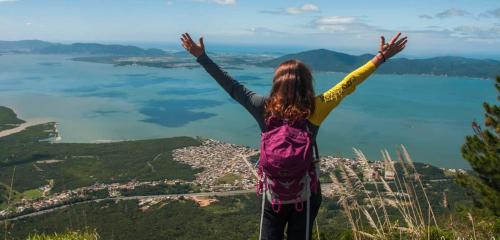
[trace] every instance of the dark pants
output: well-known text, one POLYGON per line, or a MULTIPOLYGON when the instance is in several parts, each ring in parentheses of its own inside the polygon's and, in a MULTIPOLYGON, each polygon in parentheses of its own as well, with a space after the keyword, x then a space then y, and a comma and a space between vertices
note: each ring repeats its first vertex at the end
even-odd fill
MULTIPOLYGON (((262 240, 282 240, 284 237, 284 230, 287 223, 288 223, 287 232, 287 240, 304 240, 306 232, 306 204, 304 204, 304 209, 298 213, 295 208, 295 204, 283 204, 279 212, 277 213, 272 210, 272 205, 266 200, 264 209, 264 213, 262 227, 262 240)), ((322 202, 321 187, 318 186, 318 192, 311 195, 310 202, 310 212, 309 235, 309 239, 312 239, 312 230, 314 226, 313 224, 318 212, 321 202, 322 202)))

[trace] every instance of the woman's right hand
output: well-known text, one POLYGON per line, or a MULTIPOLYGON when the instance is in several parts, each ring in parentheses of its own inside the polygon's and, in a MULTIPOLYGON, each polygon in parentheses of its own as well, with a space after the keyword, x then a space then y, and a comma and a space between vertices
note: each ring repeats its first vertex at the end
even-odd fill
POLYGON ((395 35, 394 35, 390 42, 386 43, 385 40, 384 36, 381 36, 380 46, 380 50, 371 61, 377 66, 379 66, 390 58, 402 51, 406 46, 407 41, 407 36, 404 37, 400 39, 398 38, 401 36, 401 32, 399 32, 395 35))
POLYGON ((380 51, 384 56, 386 60, 387 60, 402 51, 406 46, 407 40, 407 36, 402 37, 404 38, 399 39, 400 35, 401 37, 401 32, 398 32, 391 40, 388 44, 387 42, 386 44, 384 36, 381 36, 380 51))
POLYGON ((203 41, 203 37, 200 37, 199 44, 199 45, 193 41, 188 33, 184 33, 181 38, 182 44, 183 47, 194 56, 197 57, 198 57, 205 53, 205 50, 203 41))

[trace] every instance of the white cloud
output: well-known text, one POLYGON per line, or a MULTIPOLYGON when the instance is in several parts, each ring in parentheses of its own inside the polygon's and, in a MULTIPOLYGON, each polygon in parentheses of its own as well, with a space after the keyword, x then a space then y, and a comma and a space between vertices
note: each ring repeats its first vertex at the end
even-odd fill
POLYGON ((368 31, 366 30, 372 31, 378 28, 366 24, 359 21, 356 17, 348 16, 324 16, 320 17, 313 21, 313 26, 318 29, 323 31, 334 32, 347 32, 354 33, 368 31))
POLYGON ((273 35, 271 36, 280 35, 287 34, 287 33, 279 31, 274 30, 269 28, 263 27, 257 27, 253 28, 245 29, 249 32, 253 34, 266 35, 273 35))
POLYGON ((215 4, 224 5, 234 5, 236 4, 236 0, 214 0, 213 2, 217 3, 215 4))
POLYGON ((286 13, 291 14, 299 14, 309 12, 315 12, 319 11, 319 7, 315 5, 311 4, 305 4, 300 7, 290 7, 286 9, 286 13))
POLYGON ((472 15, 468 12, 460 9, 454 8, 452 8, 436 14, 435 17, 442 19, 447 18, 456 17, 460 17, 472 15))
POLYGON ((214 3, 220 5, 234 5, 236 4, 236 0, 193 0, 191 1, 200 2, 209 2, 214 3))
POLYGON ((498 9, 494 9, 480 14, 481 17, 491 17, 500 18, 500 8, 496 8, 498 9))
POLYGON ((19 0, 0 0, 0 3, 9 2, 16 2, 19 0))
POLYGON ((463 25, 465 26, 460 26, 453 29, 453 31, 450 35, 454 37, 465 38, 471 40, 476 40, 480 39, 485 40, 496 40, 500 39, 500 26, 487 27, 467 26, 463 25))
POLYGON ((350 24, 356 22, 356 18, 355 17, 345 16, 332 16, 328 17, 320 17, 320 18, 316 20, 316 23, 320 25, 337 25, 350 24))
POLYGON ((319 12, 320 8, 316 5, 307 3, 299 7, 289 7, 285 9, 271 10, 262 10, 258 12, 263 13, 270 14, 285 15, 294 15, 306 13, 311 12, 319 12))
POLYGON ((464 25, 455 27, 448 29, 438 26, 429 26, 420 30, 410 30, 404 31, 404 29, 387 29, 368 24, 361 21, 357 18, 352 16, 324 16, 318 18, 312 22, 313 27, 323 32, 329 33, 346 34, 353 36, 371 35, 392 34, 398 31, 402 31, 409 35, 428 36, 430 40, 437 36, 443 39, 460 39, 468 41, 480 41, 496 42, 500 41, 500 25, 486 26, 481 27, 464 25))
POLYGON ((425 14, 421 14, 423 15, 419 15, 419 18, 426 19, 433 19, 433 17, 429 15, 425 14))

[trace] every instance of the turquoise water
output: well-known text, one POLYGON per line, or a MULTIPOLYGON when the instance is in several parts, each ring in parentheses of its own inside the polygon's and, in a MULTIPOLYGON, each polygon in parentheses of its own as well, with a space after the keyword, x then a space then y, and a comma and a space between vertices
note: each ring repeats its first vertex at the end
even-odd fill
MULTIPOLYGON (((2 55, 0 59, 0 105, 12 106, 22 119, 51 119, 58 122, 63 142, 88 142, 156 138, 184 135, 189 136, 204 136, 254 147, 258 146, 259 134, 257 125, 248 113, 228 96, 203 69, 164 69, 135 66, 117 67, 110 65, 70 61, 70 56, 10 55, 2 55)), ((330 115, 321 126, 319 134, 319 146, 321 154, 352 156, 352 146, 361 149, 372 160, 380 159, 380 149, 387 149, 392 153, 398 144, 406 145, 415 161, 425 162, 444 167, 467 167, 466 162, 460 158, 460 148, 465 136, 472 133, 470 126, 473 119, 483 120, 482 101, 494 102, 496 94, 492 81, 466 78, 407 75, 379 75, 375 74, 363 83, 352 95, 347 97, 330 115)), ((243 70, 229 70, 232 75, 260 94, 265 94, 269 92, 273 69, 248 66, 243 70)), ((317 94, 328 89, 342 79, 345 73, 314 73, 317 94)))

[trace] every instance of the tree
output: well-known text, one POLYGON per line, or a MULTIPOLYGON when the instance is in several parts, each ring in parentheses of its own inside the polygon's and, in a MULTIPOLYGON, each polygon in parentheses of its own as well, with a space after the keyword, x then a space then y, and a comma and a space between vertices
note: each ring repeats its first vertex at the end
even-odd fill
MULTIPOLYGON (((474 131, 474 135, 466 137, 466 141, 461 150, 463 158, 469 162, 475 174, 471 175, 465 174, 459 174, 458 179, 459 184, 470 189, 474 198, 474 202, 477 207, 490 210, 495 216, 500 216, 500 124, 500 106, 496 104, 491 105, 485 102, 483 106, 485 110, 485 129, 483 130, 480 125, 473 121, 472 127, 474 131)), ((500 77, 497 77, 495 86, 499 94, 497 98, 500 101, 500 77)))

